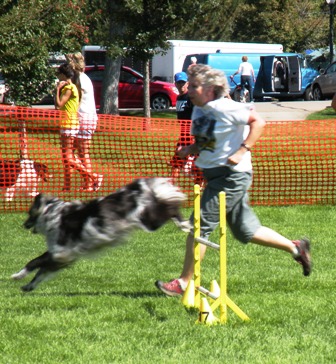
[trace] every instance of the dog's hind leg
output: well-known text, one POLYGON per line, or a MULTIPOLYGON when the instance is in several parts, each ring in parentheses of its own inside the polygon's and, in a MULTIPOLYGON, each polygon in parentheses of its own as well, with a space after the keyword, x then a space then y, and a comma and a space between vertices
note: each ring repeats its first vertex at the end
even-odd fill
POLYGON ((15 280, 19 280, 24 278, 25 277, 31 272, 36 269, 39 268, 51 260, 51 255, 48 251, 27 263, 27 265, 20 271, 12 275, 11 278, 15 280))

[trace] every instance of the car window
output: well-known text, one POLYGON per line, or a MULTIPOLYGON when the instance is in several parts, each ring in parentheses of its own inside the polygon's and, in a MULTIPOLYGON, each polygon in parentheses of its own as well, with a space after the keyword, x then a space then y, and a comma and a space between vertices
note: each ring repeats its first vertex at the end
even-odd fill
POLYGON ((131 74, 125 71, 121 71, 120 74, 120 82, 125 83, 135 84, 136 83, 138 78, 131 74))
POLYGON ((332 73, 336 72, 336 63, 333 64, 328 68, 326 73, 332 73))
POLYGON ((103 71, 101 70, 94 70, 86 73, 91 80, 94 81, 98 81, 102 82, 103 78, 103 71))

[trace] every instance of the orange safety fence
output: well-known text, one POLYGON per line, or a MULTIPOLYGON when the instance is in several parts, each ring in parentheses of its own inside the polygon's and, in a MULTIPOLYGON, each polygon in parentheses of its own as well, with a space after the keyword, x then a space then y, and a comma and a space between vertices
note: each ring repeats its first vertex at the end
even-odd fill
MULTIPOLYGON (((94 175, 103 177, 101 186, 95 185, 94 190, 88 191, 82 188, 88 182, 83 175, 72 169, 70 191, 64 191, 64 165, 62 161, 60 138, 60 121, 64 114, 55 110, 6 106, 0 106, 1 147, 0 163, 1 211, 26 211, 37 193, 42 192, 58 196, 66 200, 75 199, 87 200, 108 194, 137 178, 144 177, 172 177, 171 162, 180 133, 180 127, 189 129, 190 121, 184 121, 180 123, 175 119, 164 119, 99 115, 98 125, 90 146, 90 156, 94 175)), ((317 121, 304 121, 268 122, 262 137, 253 149, 254 181, 250 191, 251 203, 255 205, 326 204, 334 204, 336 197, 336 159, 335 120, 321 120, 317 121)), ((195 172, 188 163, 182 166, 176 182, 188 196, 187 206, 192 206, 195 172)), ((78 149, 74 151, 79 159, 78 149)))

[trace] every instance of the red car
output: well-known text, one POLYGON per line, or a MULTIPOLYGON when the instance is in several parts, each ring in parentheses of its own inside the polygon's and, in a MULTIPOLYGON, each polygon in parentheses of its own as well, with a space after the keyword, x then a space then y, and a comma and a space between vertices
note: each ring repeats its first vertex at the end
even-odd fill
MULTIPOLYGON (((126 66, 122 66, 120 74, 118 95, 119 99, 119 108, 143 108, 143 76, 136 71, 126 66)), ((178 92, 174 84, 160 81, 150 81, 150 104, 152 109, 157 110, 162 110, 177 106, 176 105, 176 100, 178 92)), ((85 71, 92 81, 94 89, 96 105, 99 109, 102 89, 102 83, 104 72, 104 66, 86 66, 85 71)))

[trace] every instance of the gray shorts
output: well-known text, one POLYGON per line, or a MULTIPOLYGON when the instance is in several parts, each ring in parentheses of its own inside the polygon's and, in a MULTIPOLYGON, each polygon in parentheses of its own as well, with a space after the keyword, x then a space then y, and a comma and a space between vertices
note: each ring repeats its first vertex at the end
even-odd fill
MULTIPOLYGON (((211 169, 204 169, 203 173, 207 183, 205 188, 201 196, 201 237, 208 238, 211 233, 219 225, 219 192, 224 191, 226 194, 226 222, 236 239, 244 243, 249 242, 261 225, 259 220, 249 205, 248 190, 252 182, 252 171, 248 172, 237 172, 228 167, 220 167, 211 169)), ((193 213, 189 219, 193 225, 193 213)))

